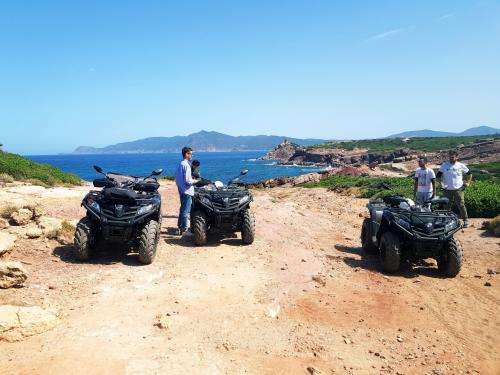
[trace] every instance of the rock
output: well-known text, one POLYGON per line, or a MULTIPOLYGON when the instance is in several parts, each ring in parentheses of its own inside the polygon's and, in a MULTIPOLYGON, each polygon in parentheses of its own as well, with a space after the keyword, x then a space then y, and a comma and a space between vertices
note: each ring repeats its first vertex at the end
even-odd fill
POLYGON ((9 222, 5 219, 0 217, 0 229, 4 229, 9 227, 9 222))
POLYGON ((490 287, 493 285, 489 282, 485 282, 484 286, 490 287))
POLYGON ((7 289, 5 288, 17 287, 22 286, 26 280, 28 275, 21 263, 12 261, 8 261, 6 262, 0 262, 0 288, 7 289))
POLYGON ((26 232, 26 236, 31 239, 33 239, 41 237, 43 234, 42 229, 41 229, 37 227, 31 227, 33 228, 29 228, 26 232))
POLYGON ((318 275, 316 275, 312 277, 312 280, 321 285, 321 286, 325 286, 326 285, 326 281, 325 280, 322 276, 318 275))
POLYGON ((4 255, 5 254, 10 251, 15 242, 16 238, 18 237, 14 234, 0 232, 0 256, 4 255))
POLYGON ((6 341, 11 342, 23 340, 24 338, 50 330, 56 325, 58 319, 55 313, 45 310, 38 306, 25 307, 9 305, 0 305, 0 341, 6 341))
POLYGON ((350 339, 346 338, 344 340, 345 344, 351 344, 352 343, 350 339))
POLYGON ((56 238, 57 236, 58 231, 62 228, 62 221, 61 219, 46 217, 42 217, 37 220, 37 222, 39 227, 43 232, 44 235, 48 238, 56 238))
POLYGON ((11 215, 11 219, 15 224, 20 226, 25 225, 29 223, 33 217, 33 212, 30 210, 26 208, 21 208, 21 209, 11 215))
POLYGON ((314 375, 319 375, 324 374, 323 371, 319 370, 319 369, 312 366, 308 367, 307 368, 307 372, 308 370, 309 374, 314 375))

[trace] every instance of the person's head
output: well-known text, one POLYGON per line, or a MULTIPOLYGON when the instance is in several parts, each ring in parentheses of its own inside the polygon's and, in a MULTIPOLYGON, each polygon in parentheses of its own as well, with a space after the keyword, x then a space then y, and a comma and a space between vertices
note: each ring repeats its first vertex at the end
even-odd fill
POLYGON ((420 168, 425 168, 425 167, 427 163, 427 158, 424 156, 420 156, 418 160, 418 164, 420 168))
POLYGON ((184 147, 182 150, 182 153, 183 159, 190 160, 188 161, 192 160, 192 149, 188 147, 184 147))
POLYGON ((454 163, 458 160, 458 152, 454 150, 450 150, 452 151, 449 151, 449 162, 453 164, 454 163))

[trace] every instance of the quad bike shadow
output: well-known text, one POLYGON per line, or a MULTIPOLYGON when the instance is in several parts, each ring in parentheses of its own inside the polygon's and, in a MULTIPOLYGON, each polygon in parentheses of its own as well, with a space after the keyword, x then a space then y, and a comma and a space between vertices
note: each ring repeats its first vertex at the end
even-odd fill
MULTIPOLYGON (((89 260, 84 263, 93 264, 108 265, 120 263, 129 266, 143 266, 144 264, 139 261, 137 257, 137 253, 134 253, 131 249, 120 244, 97 244, 95 255, 89 260)), ((72 244, 68 245, 61 245, 54 248, 52 255, 67 263, 76 264, 81 264, 83 263, 78 257, 75 245, 72 244)))
MULTIPOLYGON (((368 271, 386 274, 381 267, 378 255, 374 254, 369 254, 364 251, 361 246, 357 247, 356 246, 334 245, 336 250, 346 254, 361 256, 360 259, 349 256, 344 256, 342 259, 345 264, 355 269, 359 269, 360 268, 368 271)), ((420 260, 415 263, 405 262, 402 264, 398 271, 394 273, 390 273, 391 276, 402 277, 410 279, 423 276, 442 279, 447 278, 436 267, 434 264, 425 260, 420 260)))

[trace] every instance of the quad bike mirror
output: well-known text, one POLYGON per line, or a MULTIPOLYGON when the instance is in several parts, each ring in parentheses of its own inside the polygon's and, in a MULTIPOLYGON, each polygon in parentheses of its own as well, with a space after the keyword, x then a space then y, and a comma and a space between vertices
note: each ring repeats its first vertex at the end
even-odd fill
POLYGON ((163 169, 159 168, 161 169, 157 169, 152 172, 152 175, 155 176, 161 175, 163 173, 163 169))
POLYGON ((246 168, 244 171, 243 169, 240 173, 240 175, 245 175, 249 172, 246 168))
POLYGON ((103 172, 102 168, 96 165, 93 166, 93 167, 97 172, 102 174, 103 172))

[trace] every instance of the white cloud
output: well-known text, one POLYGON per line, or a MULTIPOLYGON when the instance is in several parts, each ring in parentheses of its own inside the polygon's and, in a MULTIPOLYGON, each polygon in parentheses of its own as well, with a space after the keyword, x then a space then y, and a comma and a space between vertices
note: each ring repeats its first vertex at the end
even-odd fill
POLYGON ((452 13, 447 13, 449 14, 445 14, 439 17, 438 19, 440 20, 444 20, 448 18, 452 17, 456 14, 452 13))
POLYGON ((392 35, 398 34, 403 32, 408 31, 414 28, 414 26, 409 26, 407 27, 399 28, 380 33, 373 35, 368 38, 367 37, 367 41, 373 41, 382 39, 388 37, 392 35))

